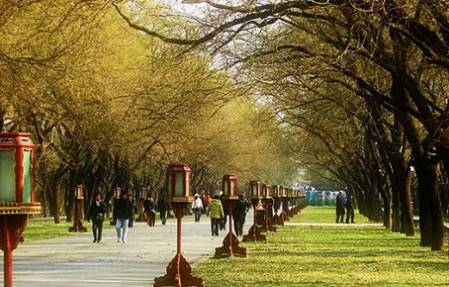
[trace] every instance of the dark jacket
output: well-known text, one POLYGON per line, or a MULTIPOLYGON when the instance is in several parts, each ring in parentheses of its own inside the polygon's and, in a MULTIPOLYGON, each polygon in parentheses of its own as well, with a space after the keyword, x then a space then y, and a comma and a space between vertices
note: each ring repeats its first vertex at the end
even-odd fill
POLYGON ((124 220, 131 218, 133 215, 132 205, 130 201, 127 199, 120 199, 115 202, 113 218, 116 219, 118 218, 124 220))
POLYGON ((97 202, 95 201, 93 202, 89 209, 88 213, 87 220, 100 219, 104 219, 105 215, 108 211, 108 210, 107 206, 105 202, 101 200, 97 205, 97 202))
POLYGON ((343 213, 344 215, 345 211, 345 207, 344 198, 341 194, 337 195, 336 202, 336 208, 338 213, 343 213))
POLYGON ((153 200, 146 199, 144 202, 144 211, 147 213, 151 212, 155 212, 155 204, 153 200))
POLYGON ((350 197, 347 198, 346 207, 347 211, 350 212, 350 211, 353 212, 354 210, 354 206, 353 199, 350 197))
POLYGON ((246 214, 247 209, 245 200, 241 199, 241 200, 236 201, 233 207, 232 211, 234 220, 244 221, 246 214))
POLYGON ((167 202, 162 198, 161 197, 158 201, 157 206, 158 211, 163 214, 167 212, 169 208, 169 206, 167 202))

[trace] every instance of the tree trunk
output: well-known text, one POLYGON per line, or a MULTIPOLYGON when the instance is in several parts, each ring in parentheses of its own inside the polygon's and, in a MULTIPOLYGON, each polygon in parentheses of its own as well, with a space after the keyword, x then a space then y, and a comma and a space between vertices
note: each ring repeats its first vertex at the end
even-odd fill
POLYGON ((59 224, 60 222, 60 216, 59 197, 59 183, 58 179, 54 179, 52 180, 51 189, 52 197, 50 209, 51 212, 53 217, 54 217, 54 222, 55 224, 59 224))
POLYGON ((400 186, 399 187, 399 192, 401 204, 401 233, 405 233, 408 236, 412 236, 415 234, 415 230, 413 218, 413 214, 411 194, 411 189, 410 174, 408 170, 408 166, 406 165, 402 168, 403 173, 399 182, 400 186))
POLYGON ((443 221, 441 209, 441 204, 439 199, 438 182, 437 178, 438 162, 426 158, 422 157, 415 157, 416 163, 416 169, 418 181, 418 190, 420 206, 419 207, 419 213, 420 219, 419 223, 421 236, 421 246, 431 246, 431 250, 441 250, 443 247, 443 239, 444 235, 443 226, 443 221))
POLYGON ((383 197, 384 210, 384 214, 383 223, 384 227, 388 228, 388 230, 391 226, 391 219, 392 215, 391 212, 392 208, 391 207, 391 202, 390 198, 386 197, 383 197))
POLYGON ((394 186, 392 194, 393 200, 392 206, 393 212, 393 220, 392 231, 395 232, 399 232, 401 227, 400 223, 400 201, 399 194, 398 185, 399 180, 396 178, 394 182, 394 186))

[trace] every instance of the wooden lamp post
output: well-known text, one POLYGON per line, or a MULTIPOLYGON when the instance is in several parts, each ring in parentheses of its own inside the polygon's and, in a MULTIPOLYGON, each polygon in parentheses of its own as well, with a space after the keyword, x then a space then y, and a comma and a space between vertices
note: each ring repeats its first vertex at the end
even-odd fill
POLYGON ((35 147, 31 140, 31 134, 25 133, 0 133, 0 247, 4 252, 4 287, 13 287, 13 251, 23 239, 22 234, 26 226, 28 215, 40 213, 40 203, 36 202, 35 193, 35 147))
POLYGON ((279 210, 281 206, 281 201, 282 191, 281 186, 277 185, 274 185, 273 188, 274 212, 273 223, 277 225, 284 225, 284 223, 281 215, 279 215, 279 210))
POLYGON ((179 287, 196 286, 203 287, 203 279, 193 276, 191 272, 191 268, 189 264, 182 254, 181 242, 182 228, 182 218, 185 210, 189 203, 193 202, 194 198, 192 197, 191 186, 191 179, 192 173, 189 165, 170 165, 167 170, 166 179, 167 194, 168 198, 171 202, 177 221, 177 252, 175 256, 166 268, 167 274, 163 276, 154 279, 154 287, 167 286, 174 286, 179 287))
POLYGON ((87 228, 83 226, 82 219, 81 220, 82 206, 82 202, 84 198, 84 190, 83 185, 78 185, 75 187, 74 198, 75 196, 74 216, 73 220, 74 222, 73 226, 69 228, 69 232, 86 232, 87 228))
POLYGON ((224 193, 223 196, 224 200, 228 203, 229 227, 229 232, 223 241, 223 246, 215 249, 215 257, 217 258, 228 257, 233 256, 246 257, 246 249, 239 246, 239 240, 232 231, 233 226, 232 223, 232 211, 234 203, 239 199, 238 194, 238 181, 236 175, 224 175, 222 182, 222 189, 224 193))
POLYGON ((266 241, 266 236, 262 234, 261 233, 261 229, 258 227, 257 222, 257 206, 261 198, 261 188, 262 184, 260 182, 256 181, 250 181, 248 196, 250 197, 253 208, 253 224, 251 228, 249 229, 248 234, 243 237, 243 241, 245 242, 252 241, 266 241))
POLYGON ((273 200, 272 195, 272 186, 268 184, 264 184, 263 186, 262 184, 262 191, 264 207, 264 223, 262 229, 262 231, 276 231, 276 226, 275 228, 272 224, 273 200))

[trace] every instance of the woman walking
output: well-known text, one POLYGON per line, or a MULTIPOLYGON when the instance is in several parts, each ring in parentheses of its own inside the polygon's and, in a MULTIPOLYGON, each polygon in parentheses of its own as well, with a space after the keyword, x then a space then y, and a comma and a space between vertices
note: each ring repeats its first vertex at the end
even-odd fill
POLYGON ((147 198, 144 202, 144 210, 147 220, 147 222, 148 226, 153 227, 155 224, 156 213, 155 209, 156 209, 154 201, 152 197, 151 196, 147 196, 147 198))
POLYGON ((102 195, 101 193, 96 193, 95 198, 95 200, 90 207, 88 212, 87 221, 92 220, 92 229, 94 238, 93 243, 100 243, 102 238, 102 234, 103 224, 105 216, 108 211, 107 205, 106 204, 103 200, 102 195))

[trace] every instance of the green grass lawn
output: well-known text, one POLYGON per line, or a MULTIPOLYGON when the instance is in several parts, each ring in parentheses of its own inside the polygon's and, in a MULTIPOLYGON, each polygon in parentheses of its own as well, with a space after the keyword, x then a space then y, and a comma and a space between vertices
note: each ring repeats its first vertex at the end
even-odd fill
MULTIPOLYGON (((29 221, 25 229, 24 233, 24 237, 26 242, 32 242, 30 241, 49 239, 64 236, 69 236, 75 234, 68 231, 70 226, 74 226, 72 222, 67 223, 66 221, 62 221, 58 224, 56 224, 52 221, 47 221, 35 222, 29 221)), ((86 226, 90 229, 89 223, 83 222, 84 226, 86 226)))
MULTIPOLYGON (((295 218, 291 219, 291 222, 306 222, 327 223, 335 223, 336 219, 336 211, 335 207, 327 206, 318 207, 316 206, 310 206, 303 210, 300 216, 296 216, 295 218)), ((368 223, 368 219, 365 217, 359 214, 358 210, 355 210, 355 215, 354 219, 355 223, 368 223)), ((346 216, 345 214, 344 220, 346 220, 346 216)))
MULTIPOLYGON (((205 285, 210 287, 241 286, 348 286, 449 286, 449 260, 446 253, 440 252, 432 252, 427 248, 419 247, 419 237, 408 237, 392 232, 381 227, 365 226, 359 227, 342 225, 334 227, 312 226, 287 226, 279 228, 277 233, 268 233, 267 243, 251 243, 243 244, 248 250, 248 258, 208 259, 195 266, 193 272, 205 279, 205 285)), ((325 208, 313 208, 307 207, 299 217, 305 216, 303 221, 322 222, 323 218, 333 218, 333 209, 325 208)))

